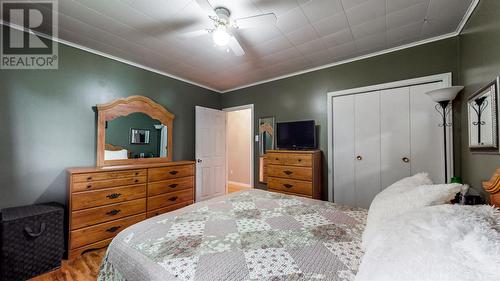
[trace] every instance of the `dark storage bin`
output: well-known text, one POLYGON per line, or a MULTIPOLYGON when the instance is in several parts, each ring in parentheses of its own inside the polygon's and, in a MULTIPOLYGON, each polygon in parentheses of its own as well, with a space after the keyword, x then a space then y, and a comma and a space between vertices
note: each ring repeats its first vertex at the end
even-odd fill
POLYGON ((64 220, 64 210, 62 206, 57 204, 44 204, 2 209, 2 215, 1 244, 1 275, 0 279, 4 281, 25 280, 60 267, 64 252, 64 234, 63 230, 64 220))

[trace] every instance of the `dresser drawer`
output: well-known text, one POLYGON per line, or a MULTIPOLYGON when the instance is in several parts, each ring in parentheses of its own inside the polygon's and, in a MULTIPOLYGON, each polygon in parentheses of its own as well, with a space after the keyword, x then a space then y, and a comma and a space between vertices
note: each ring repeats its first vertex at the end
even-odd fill
POLYGON ((74 183, 72 192, 76 192, 109 188, 118 186, 133 185, 146 183, 147 176, 139 176, 141 177, 124 178, 120 178, 111 180, 107 180, 88 182, 84 182, 74 183))
POLYGON ((184 202, 169 206, 169 207, 162 208, 147 212, 147 218, 149 218, 173 211, 184 207, 190 205, 194 203, 193 201, 187 201, 185 202, 184 202))
POLYGON ((148 197, 147 210, 152 211, 156 209, 167 207, 172 205, 189 201, 193 201, 193 189, 187 190, 170 193, 163 194, 158 196, 148 197))
POLYGON ((137 170, 118 171, 108 172, 89 173, 85 174, 77 174, 73 176, 73 183, 80 182, 87 182, 113 179, 122 178, 136 177, 147 176, 147 169, 139 169, 137 170))
POLYGON ((160 181, 148 184, 148 196, 153 196, 165 193, 173 192, 182 190, 186 189, 190 189, 194 188, 194 177, 187 177, 183 178, 180 178, 163 181, 160 181))
POLYGON ((268 176, 273 177, 278 177, 283 178, 303 180, 308 181, 312 181, 313 176, 312 173, 312 168, 307 167, 285 166, 269 165, 267 169, 268 171, 268 176))
POLYGON ((268 177, 268 188, 287 192, 294 193, 302 194, 312 196, 312 183, 310 182, 297 180, 277 178, 273 177, 268 177))
POLYGON ((146 212, 146 198, 142 198, 144 199, 139 199, 110 205, 77 211, 72 212, 72 223, 71 228, 72 230, 93 225, 100 223, 109 221, 121 218, 146 212))
POLYGON ((77 230, 71 231, 71 239, 70 248, 72 249, 113 237, 118 233, 126 228, 143 220, 146 219, 146 215, 144 214, 137 215, 117 220, 77 230))
POLYGON ((72 203, 71 201, 72 210, 77 210, 94 207, 110 204, 122 202, 146 197, 146 185, 137 185, 135 186, 130 186, 106 189, 102 190, 74 193, 72 195, 72 203))
POLYGON ((290 153, 272 153, 272 152, 267 154, 267 164, 270 165, 285 165, 298 166, 311 167, 312 165, 312 157, 310 154, 290 153))
POLYGON ((182 165, 178 166, 175 166, 159 168, 153 168, 149 169, 148 178, 149 181, 158 181, 178 178, 185 177, 193 176, 194 174, 194 166, 192 165, 182 165))

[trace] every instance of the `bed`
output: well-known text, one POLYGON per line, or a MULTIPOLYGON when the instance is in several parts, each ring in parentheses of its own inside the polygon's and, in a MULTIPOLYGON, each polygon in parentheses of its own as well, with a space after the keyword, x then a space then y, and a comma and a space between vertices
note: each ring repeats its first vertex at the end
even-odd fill
POLYGON ((188 207, 141 222, 121 232, 112 242, 109 247, 100 270, 99 280, 322 280, 353 280, 357 271, 362 254, 360 245, 367 213, 364 209, 347 207, 327 202, 253 189, 235 193, 195 204, 188 207))
MULTIPOLYGON (((458 194, 466 194, 468 186, 460 184, 433 184, 426 173, 421 173, 400 180, 377 194, 371 204, 370 211, 326 202, 259 190, 242 191, 195 204, 173 212, 156 217, 127 228, 116 237, 110 245, 100 271, 99 280, 231 280, 293 280, 418 281, 448 280, 452 281, 500 280, 500 272, 497 268, 500 263, 500 210, 488 205, 468 206, 449 203, 458 194)), ((485 190, 494 195, 500 192, 500 169, 489 182, 485 182, 485 190)))

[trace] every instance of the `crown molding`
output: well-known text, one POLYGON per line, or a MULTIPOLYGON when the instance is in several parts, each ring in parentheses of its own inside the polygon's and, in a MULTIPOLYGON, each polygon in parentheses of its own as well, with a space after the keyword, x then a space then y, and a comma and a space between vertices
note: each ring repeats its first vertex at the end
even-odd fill
MULTIPOLYGON (((54 37, 46 35, 46 34, 30 30, 30 32, 35 34, 38 36, 55 41, 55 42, 75 48, 116 61, 132 66, 151 72, 174 79, 218 93, 221 93, 221 91, 213 88, 178 76, 170 73, 146 66, 142 64, 133 62, 110 54, 103 52, 71 42, 65 40, 58 37, 54 37)), ((25 31, 23 27, 10 23, 0 19, 0 25, 4 25, 20 31, 25 31)))
POLYGON ((336 66, 354 62, 378 56, 402 50, 433 42, 434 42, 457 36, 457 32, 454 32, 435 37, 404 45, 376 52, 371 53, 364 55, 328 64, 306 69, 304 70, 276 77, 237 87, 227 90, 222 91, 221 93, 229 93, 238 90, 266 83, 296 76, 307 73, 325 69, 336 66))
MULTIPOLYGON (((463 17, 455 31, 450 33, 415 42, 392 48, 363 55, 349 59, 323 65, 288 74, 267 79, 224 90, 216 89, 166 72, 137 63, 103 52, 55 37, 51 37, 39 32, 34 32, 36 35, 53 40, 59 43, 110 59, 139 68, 148 71, 174 79, 196 86, 218 93, 230 93, 242 89, 258 85, 291 77, 328 68, 357 61, 382 55, 434 42, 454 37, 460 35, 466 24, 481 0, 473 0, 466 13, 463 17)), ((0 20, 0 25, 5 25, 19 30, 24 31, 24 28, 0 20)))
POLYGON ((456 30, 450 33, 438 36, 408 44, 372 53, 341 61, 319 66, 296 72, 252 83, 222 91, 221 93, 229 93, 238 90, 262 84, 287 78, 332 67, 357 61, 402 50, 414 47, 421 45, 442 40, 460 35, 466 24, 469 19, 478 5, 481 0, 473 0, 467 10, 467 11, 461 20, 456 30))

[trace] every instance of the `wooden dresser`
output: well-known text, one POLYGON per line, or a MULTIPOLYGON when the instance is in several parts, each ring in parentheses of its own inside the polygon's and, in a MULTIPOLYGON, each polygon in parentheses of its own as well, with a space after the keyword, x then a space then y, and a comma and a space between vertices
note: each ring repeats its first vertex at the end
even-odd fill
POLYGON ((267 152, 267 172, 268 176, 267 181, 268 190, 271 191, 294 195, 316 199, 321 199, 321 150, 303 151, 272 150, 267 152))
POLYGON ((77 168, 68 169, 69 177, 69 230, 68 247, 70 260, 89 250, 101 248, 107 246, 115 235, 127 227, 148 218, 193 204, 195 196, 195 164, 192 160, 162 163, 105 167, 77 168))

